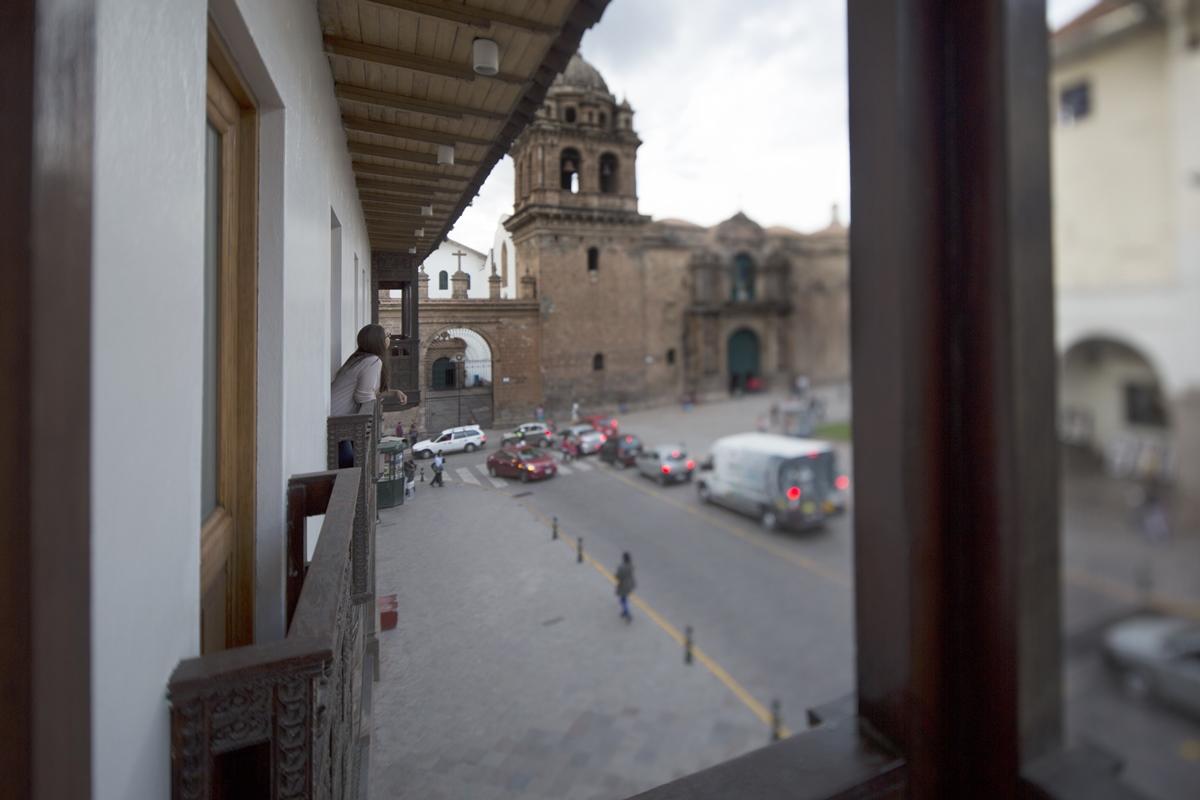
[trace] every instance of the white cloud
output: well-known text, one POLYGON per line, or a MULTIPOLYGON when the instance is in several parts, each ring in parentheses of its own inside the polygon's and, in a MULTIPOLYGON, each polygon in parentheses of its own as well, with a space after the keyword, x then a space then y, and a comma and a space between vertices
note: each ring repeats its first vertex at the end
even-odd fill
MULTIPOLYGON (((627 97, 635 110, 635 127, 644 143, 638 154, 638 185, 641 211, 659 217, 679 217, 709 226, 742 210, 762 224, 812 230, 828 223, 831 203, 849 206, 849 171, 846 69, 845 0, 741 0, 734 15, 728 0, 613 0, 600 23, 586 34, 580 51, 599 69, 617 98, 627 97)), ((507 157, 496 168, 452 232, 452 237, 486 253, 501 214, 512 212, 513 168, 507 157)), ((1051 0, 1048 17, 1057 26, 1092 4, 1093 0, 1051 0)))

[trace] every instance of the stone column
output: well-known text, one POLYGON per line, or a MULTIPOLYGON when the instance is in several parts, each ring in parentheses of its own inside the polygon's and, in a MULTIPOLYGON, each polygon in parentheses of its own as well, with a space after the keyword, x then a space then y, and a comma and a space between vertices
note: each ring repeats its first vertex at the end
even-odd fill
POLYGON ((520 295, 521 299, 537 299, 536 279, 532 275, 526 274, 520 280, 520 295))
POLYGON ((501 295, 502 282, 500 276, 494 272, 488 277, 489 291, 489 298, 492 300, 496 300, 500 299, 501 295))
POLYGON ((468 299, 468 275, 460 269, 451 276, 452 299, 468 299))
POLYGON ((429 300, 429 276, 422 268, 418 273, 418 296, 420 301, 425 301, 429 300))

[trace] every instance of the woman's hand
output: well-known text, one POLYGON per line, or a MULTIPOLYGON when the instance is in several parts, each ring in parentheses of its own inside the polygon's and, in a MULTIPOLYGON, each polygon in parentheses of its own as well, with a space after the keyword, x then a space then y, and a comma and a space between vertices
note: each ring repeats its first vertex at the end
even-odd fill
POLYGON ((396 389, 392 390, 389 390, 383 393, 384 397, 389 395, 399 400, 402 404, 407 405, 408 401, 407 395, 401 390, 396 389))

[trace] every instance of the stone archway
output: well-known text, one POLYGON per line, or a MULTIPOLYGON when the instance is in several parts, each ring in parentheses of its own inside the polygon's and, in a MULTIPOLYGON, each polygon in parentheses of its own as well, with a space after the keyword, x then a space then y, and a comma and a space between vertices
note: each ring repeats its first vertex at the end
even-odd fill
POLYGON ((739 328, 730 335, 727 341, 727 371, 731 391, 744 390, 750 377, 761 378, 761 344, 758 334, 748 328, 739 328))
POLYGON ((1112 337, 1094 336, 1079 340, 1065 351, 1060 361, 1060 394, 1059 431, 1065 444, 1101 455, 1111 471, 1119 475, 1139 477, 1167 472, 1170 466, 1170 419, 1160 374, 1150 359, 1134 345, 1112 337))
POLYGON ((486 429, 492 427, 494 414, 493 377, 494 352, 487 338, 474 329, 464 327, 444 328, 428 343, 423 363, 427 365, 424 380, 425 427, 432 434, 447 428, 477 423, 486 429))

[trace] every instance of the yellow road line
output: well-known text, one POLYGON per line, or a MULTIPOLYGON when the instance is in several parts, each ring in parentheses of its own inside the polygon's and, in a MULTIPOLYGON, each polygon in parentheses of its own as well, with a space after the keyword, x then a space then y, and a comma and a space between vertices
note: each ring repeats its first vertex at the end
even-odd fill
POLYGON ((738 527, 707 513, 702 509, 667 496, 664 492, 653 491, 639 481, 632 480, 625 476, 609 470, 604 470, 605 473, 652 497, 674 506, 747 542, 814 574, 826 579, 843 588, 851 588, 850 578, 837 570, 812 559, 800 555, 772 541, 751 535, 738 527))
POLYGON ((1077 567, 1063 567, 1063 576, 1065 581, 1075 586, 1089 590, 1126 603, 1142 605, 1159 612, 1200 620, 1200 604, 1183 599, 1152 594, 1147 596, 1135 588, 1119 580, 1099 575, 1077 567))
MULTIPOLYGON (((748 707, 750 711, 769 727, 773 724, 770 711, 713 659, 700 648, 693 645, 692 651, 694 659, 702 665, 748 707)), ((681 647, 685 644, 685 635, 637 595, 633 594, 630 598, 634 605, 657 625, 681 647)), ((617 579, 607 568, 585 552, 584 560, 605 578, 611 585, 616 585, 617 579)), ((525 503, 520 503, 528 512, 549 528, 554 524, 540 512, 525 503)), ((559 531, 559 539, 573 551, 577 550, 577 539, 564 533, 560 524, 559 531)), ((786 726, 781 726, 780 735, 785 738, 793 734, 786 726)))

